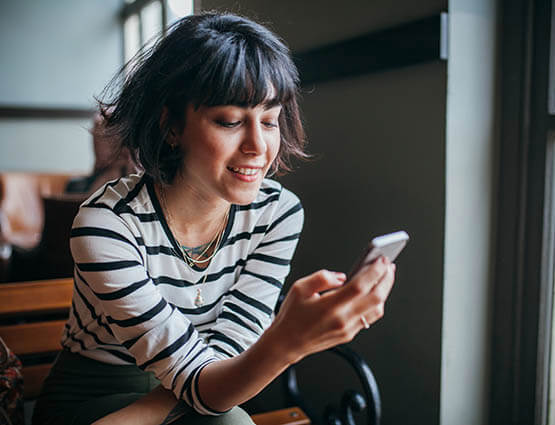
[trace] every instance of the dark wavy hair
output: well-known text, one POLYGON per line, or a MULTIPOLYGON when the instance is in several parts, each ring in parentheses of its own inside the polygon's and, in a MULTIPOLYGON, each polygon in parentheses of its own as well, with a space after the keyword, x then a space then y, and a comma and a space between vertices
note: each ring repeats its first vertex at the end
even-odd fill
POLYGON ((262 104, 279 104, 283 107, 279 117, 281 140, 279 152, 269 172, 280 175, 292 170, 292 159, 305 159, 309 156, 304 151, 306 141, 298 106, 299 86, 298 72, 291 58, 289 50, 277 36, 265 27, 246 18, 231 14, 208 12, 182 18, 170 27, 167 34, 145 51, 138 54, 120 70, 101 95, 109 100, 98 100, 100 109, 105 121, 105 131, 133 153, 135 161, 157 182, 171 183, 182 165, 184 153, 177 149, 172 149, 166 141, 171 129, 176 125, 183 128, 186 105, 201 106, 232 105, 252 107, 262 104), (164 108, 167 108, 167 118, 161 119, 164 108))

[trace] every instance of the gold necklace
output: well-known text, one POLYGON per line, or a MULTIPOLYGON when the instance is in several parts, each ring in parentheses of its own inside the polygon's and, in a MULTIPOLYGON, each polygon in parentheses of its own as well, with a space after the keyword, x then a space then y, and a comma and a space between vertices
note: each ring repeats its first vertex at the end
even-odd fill
MULTIPOLYGON (((223 224, 221 229, 214 240, 210 242, 209 247, 215 240, 214 249, 211 255, 202 260, 194 259, 187 254, 182 245, 181 248, 191 267, 195 264, 205 263, 213 258, 217 252, 221 242, 226 227, 229 210, 224 217, 223 224)), ((205 274, 201 283, 197 289, 196 297, 195 298, 194 303, 196 307, 200 307, 204 305, 205 301, 202 295, 202 286, 206 281, 208 273, 205 274)), ((204 253, 208 250, 204 250, 203 253, 204 253)))
MULTIPOLYGON (((205 302, 203 297, 202 294, 202 293, 200 285, 197 289, 197 291, 196 296, 194 300, 194 304, 196 307, 200 307, 204 305, 205 302)), ((202 285, 206 282, 207 277, 207 273, 206 273, 203 278, 202 282, 199 284, 202 285)))
MULTIPOLYGON (((177 241, 188 265, 191 267, 198 264, 203 264, 208 262, 215 256, 218 251, 219 246, 223 238, 229 214, 229 208, 224 216, 222 225, 212 240, 208 244, 206 248, 198 255, 197 259, 192 258, 187 252, 184 246, 177 241), (198 259, 206 253, 213 245, 213 251, 211 255, 201 260, 198 259)), ((201 286, 207 281, 207 274, 206 272, 197 290, 197 293, 194 302, 195 306, 199 307, 203 306, 205 302, 202 295, 201 286)), ((163 187, 160 184, 159 188, 161 204, 163 208, 168 216, 169 222, 171 222, 172 218, 168 208, 163 187)))
POLYGON ((199 254, 196 259, 189 255, 187 251, 184 246, 180 244, 180 247, 189 265, 190 266, 202 264, 209 262, 215 255, 221 242, 226 227, 229 210, 225 214, 223 221, 222 226, 216 234, 214 238, 209 242, 207 247, 199 254), (200 259, 213 245, 214 249, 211 255, 202 259, 200 259))

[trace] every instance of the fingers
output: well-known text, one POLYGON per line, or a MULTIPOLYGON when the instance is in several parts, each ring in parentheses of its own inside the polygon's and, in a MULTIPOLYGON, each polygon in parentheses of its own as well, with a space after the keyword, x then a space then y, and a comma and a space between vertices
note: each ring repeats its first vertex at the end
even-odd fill
POLYGON ((364 322, 371 324, 382 318, 385 312, 385 303, 390 293, 394 283, 394 278, 396 266, 394 264, 390 264, 387 268, 386 272, 366 297, 362 298, 354 309, 358 313, 360 313, 361 321, 363 325, 363 328, 367 328, 364 322))
POLYGON ((360 318, 360 320, 362 324, 364 329, 368 329, 370 326, 370 324, 367 320, 364 315, 361 315, 360 318))
POLYGON ((383 303, 387 299, 392 288, 394 283, 394 277, 396 268, 395 264, 390 264, 386 272, 382 277, 378 283, 372 290, 369 295, 370 298, 377 303, 383 303))
POLYGON ((357 278, 365 280, 372 283, 372 287, 376 285, 383 277, 388 270, 388 268, 391 264, 389 260, 384 256, 380 256, 376 261, 362 269, 358 274, 357 278))
MULTIPOLYGON (((385 263, 385 271, 380 277, 377 282, 370 284, 372 288, 369 292, 352 298, 347 302, 342 305, 343 314, 338 317, 344 316, 338 323, 338 331, 342 336, 344 342, 350 342, 362 329, 367 329, 384 315, 385 307, 385 303, 390 293, 393 286, 396 266, 386 261, 385 263), (345 320, 348 315, 349 319, 345 320)), ((351 285, 349 282, 346 286, 351 285)))
POLYGON ((315 294, 331 289, 339 287, 345 282, 346 276, 344 273, 330 271, 324 269, 318 271, 298 280, 290 290, 293 291, 304 297, 309 297, 315 294))
POLYGON ((339 302, 348 302, 354 298, 359 296, 363 296, 369 293, 385 274, 390 263, 383 255, 371 264, 362 268, 356 275, 345 284, 343 288, 338 291, 339 292, 337 300, 339 302))
POLYGON ((383 316, 385 303, 393 284, 395 267, 386 261, 380 261, 370 266, 366 267, 345 285, 345 274, 322 270, 300 279, 292 286, 271 327, 272 331, 266 335, 277 335, 278 340, 282 341, 292 362, 296 362, 307 355, 330 347, 349 342, 363 329, 367 328, 383 316))

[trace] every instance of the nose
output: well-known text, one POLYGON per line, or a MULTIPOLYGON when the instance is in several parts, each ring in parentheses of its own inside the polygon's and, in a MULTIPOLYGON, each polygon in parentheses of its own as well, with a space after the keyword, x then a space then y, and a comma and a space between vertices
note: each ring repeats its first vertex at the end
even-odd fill
POLYGON ((264 136, 262 125, 260 122, 254 122, 247 126, 241 146, 241 152, 245 154, 252 155, 263 155, 267 149, 267 145, 264 136))

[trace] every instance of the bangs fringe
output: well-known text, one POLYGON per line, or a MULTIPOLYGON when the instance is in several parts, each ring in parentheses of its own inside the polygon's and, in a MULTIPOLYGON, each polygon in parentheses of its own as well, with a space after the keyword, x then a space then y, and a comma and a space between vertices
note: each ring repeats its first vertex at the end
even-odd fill
POLYGON ((285 103, 295 97, 297 93, 298 79, 296 69, 286 55, 271 58, 258 46, 251 46, 247 40, 241 39, 230 45, 220 45, 210 59, 202 63, 196 78, 191 85, 189 92, 193 103, 196 107, 201 106, 234 105, 244 107, 254 107, 261 104, 265 104, 269 107, 285 103))

